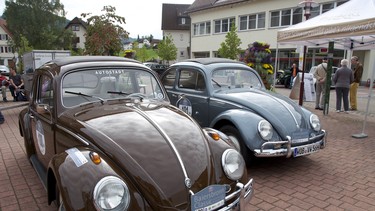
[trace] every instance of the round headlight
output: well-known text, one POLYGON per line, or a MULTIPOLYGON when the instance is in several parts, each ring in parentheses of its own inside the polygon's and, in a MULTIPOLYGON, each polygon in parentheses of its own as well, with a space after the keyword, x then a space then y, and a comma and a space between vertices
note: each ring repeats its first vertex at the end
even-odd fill
POLYGON ((312 128, 316 131, 320 131, 321 127, 320 121, 317 115, 313 114, 310 117, 310 123, 312 128))
POLYGON ((93 195, 94 195, 94 199, 96 204, 100 210, 127 210, 129 205, 130 201, 129 191, 127 185, 120 179, 116 177, 112 176, 107 176, 102 179, 96 184, 93 195))
POLYGON ((258 130, 260 135, 263 139, 267 141, 271 140, 271 139, 273 135, 273 130, 272 126, 269 122, 265 120, 261 120, 258 125, 258 130))
POLYGON ((223 153, 222 158, 222 166, 225 173, 228 178, 232 180, 237 180, 241 178, 243 176, 245 168, 245 163, 243 158, 241 154, 237 151, 233 149, 228 149, 223 153))

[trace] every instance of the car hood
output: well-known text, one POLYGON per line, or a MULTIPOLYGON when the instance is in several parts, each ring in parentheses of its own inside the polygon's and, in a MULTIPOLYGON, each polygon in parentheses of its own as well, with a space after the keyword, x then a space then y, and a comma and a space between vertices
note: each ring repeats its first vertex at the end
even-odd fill
POLYGON ((303 109, 297 104, 290 99, 284 96, 271 91, 266 91, 252 88, 250 89, 239 89, 224 91, 216 92, 213 97, 227 101, 238 105, 238 108, 243 108, 251 110, 255 113, 267 120, 268 120, 280 135, 280 136, 284 138, 292 132, 297 132, 305 129, 307 130, 310 128, 309 123, 309 117, 306 116, 303 109))
POLYGON ((170 105, 146 103, 140 104, 100 106, 75 114, 77 121, 97 137, 91 141, 112 159, 137 186, 148 202, 156 207, 171 207, 186 206, 187 199, 189 199, 189 190, 185 185, 185 178, 182 166, 179 162, 179 155, 192 185, 191 190, 195 192, 211 183, 215 183, 213 167, 213 158, 210 152, 207 140, 200 127, 183 112, 170 105))

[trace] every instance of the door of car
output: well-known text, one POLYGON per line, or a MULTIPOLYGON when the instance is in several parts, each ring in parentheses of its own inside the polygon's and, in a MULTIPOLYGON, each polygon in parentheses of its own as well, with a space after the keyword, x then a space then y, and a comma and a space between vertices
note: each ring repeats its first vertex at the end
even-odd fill
POLYGON ((35 81, 34 88, 30 110, 31 127, 36 154, 39 161, 40 161, 44 168, 47 168, 49 162, 51 158, 55 153, 54 146, 54 133, 53 129, 54 107, 53 91, 52 84, 52 77, 45 74, 35 76, 37 77, 35 81))
POLYGON ((168 70, 162 77, 162 82, 167 92, 172 105, 174 105, 182 110, 186 113, 193 117, 201 126, 208 126, 209 111, 208 110, 209 104, 209 100, 206 79, 206 77, 201 70, 195 68, 189 67, 173 67, 168 70))

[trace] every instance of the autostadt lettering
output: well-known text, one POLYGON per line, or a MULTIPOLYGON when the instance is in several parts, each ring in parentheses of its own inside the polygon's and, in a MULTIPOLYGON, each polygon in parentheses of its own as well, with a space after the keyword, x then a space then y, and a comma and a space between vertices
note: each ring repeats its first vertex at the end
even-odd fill
POLYGON ((123 70, 96 70, 95 73, 97 75, 109 75, 118 74, 122 74, 126 72, 123 70))
POLYGON ((225 189, 219 189, 221 190, 211 192, 202 196, 196 196, 194 199, 194 208, 203 208, 213 204, 213 203, 217 203, 217 201, 213 201, 215 198, 216 200, 218 196, 225 194, 225 189))

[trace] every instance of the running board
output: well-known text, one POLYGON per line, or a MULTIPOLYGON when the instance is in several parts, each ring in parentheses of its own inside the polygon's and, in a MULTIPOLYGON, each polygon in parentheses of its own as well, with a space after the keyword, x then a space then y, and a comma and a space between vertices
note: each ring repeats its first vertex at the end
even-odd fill
POLYGON ((43 167, 42 163, 38 160, 35 154, 33 155, 31 155, 30 160, 38 176, 42 183, 46 191, 47 189, 47 176, 46 171, 43 167))

